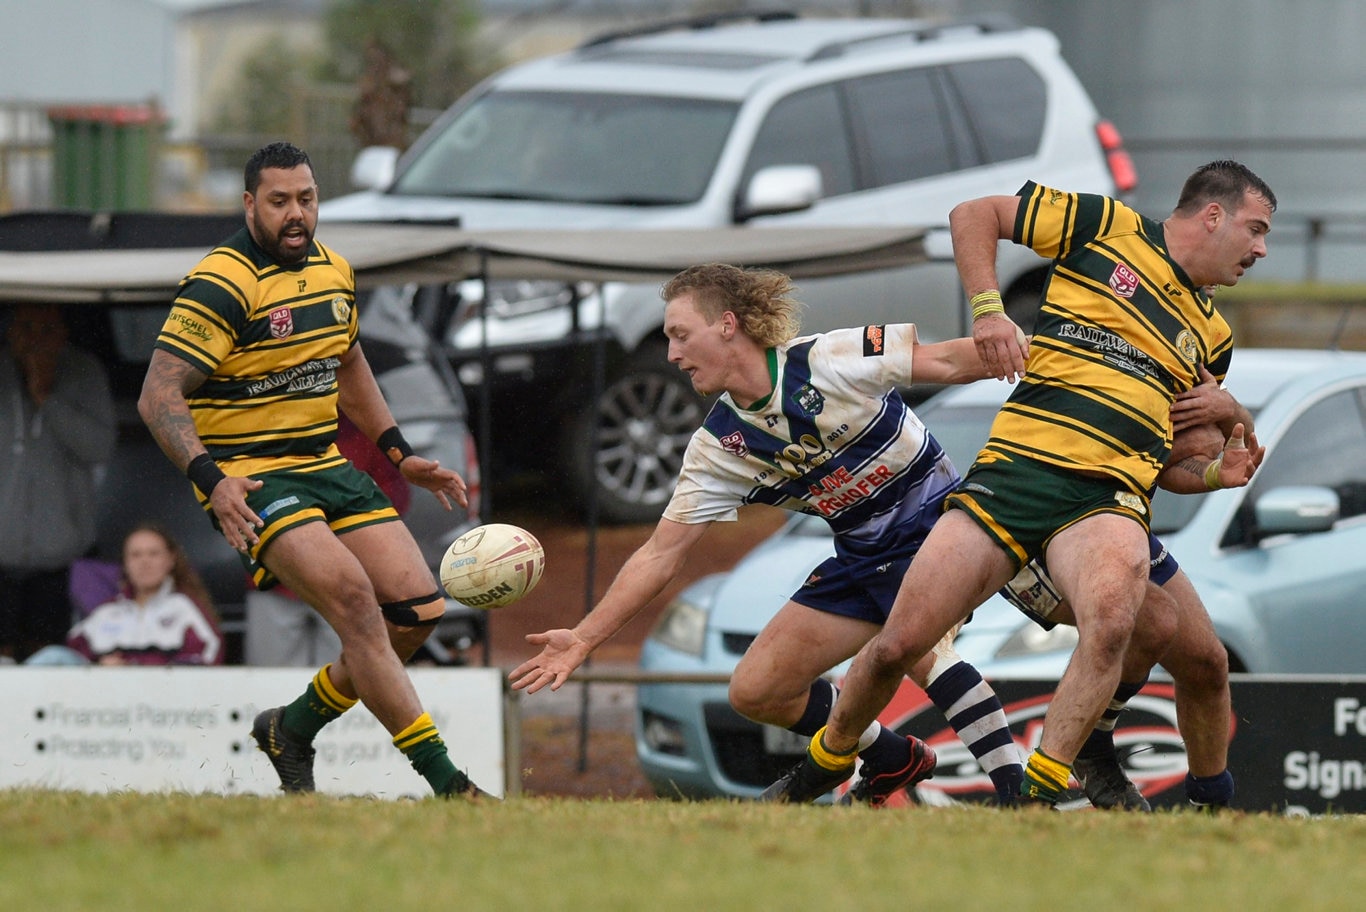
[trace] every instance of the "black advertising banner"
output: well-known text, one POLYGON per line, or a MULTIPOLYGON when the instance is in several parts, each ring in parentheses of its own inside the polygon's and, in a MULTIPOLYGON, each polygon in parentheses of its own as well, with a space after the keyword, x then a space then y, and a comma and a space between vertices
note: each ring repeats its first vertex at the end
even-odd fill
POLYGON ((1366 812, 1366 677, 1312 678, 1276 678, 1235 675, 1231 688, 1236 728, 1230 748, 1230 767, 1236 777, 1238 793, 1235 804, 1238 808, 1314 814, 1366 812))
MULTIPOLYGON (((1366 676, 1234 676, 1231 681, 1232 709, 1229 764, 1236 781, 1235 809, 1311 815, 1366 812, 1366 676)), ((1186 806, 1184 780, 1188 769, 1185 748, 1178 729, 1174 690, 1169 682, 1150 683, 1130 703, 1117 726, 1115 741, 1126 771, 1155 808, 1186 806)), ((993 799, 992 784, 942 716, 917 687, 904 685, 880 719, 898 730, 927 740, 940 757, 934 778, 917 786, 916 797, 927 805, 993 799)), ((1035 680, 993 680, 1017 742, 1026 754, 1037 746, 1055 682, 1035 680)), ((1077 791, 1059 806, 1070 811, 1091 806, 1077 791)))

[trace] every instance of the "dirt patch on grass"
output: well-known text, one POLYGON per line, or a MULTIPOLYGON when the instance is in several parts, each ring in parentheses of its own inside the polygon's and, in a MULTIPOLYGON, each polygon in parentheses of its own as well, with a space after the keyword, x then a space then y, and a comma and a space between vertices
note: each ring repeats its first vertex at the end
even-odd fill
MULTIPOLYGON (((637 764, 632 733, 634 691, 627 685, 590 685, 586 735, 581 725, 581 685, 568 684, 553 696, 546 691, 521 698, 522 730, 521 755, 524 794, 620 799, 650 797, 654 795, 637 764)), ((497 521, 519 524, 538 537, 546 551, 546 573, 538 587, 522 601, 493 613, 489 619, 491 664, 510 670, 534 654, 524 636, 556 627, 572 627, 603 594, 627 558, 649 538, 653 525, 601 527, 594 536, 575 518, 528 506, 524 499, 498 510, 497 521)), ((685 568, 666 590, 593 655, 594 666, 635 666, 642 643, 664 605, 687 585, 707 574, 729 569, 751 548, 782 524, 786 513, 772 508, 752 507, 742 509, 738 522, 714 524, 691 554, 685 568)))

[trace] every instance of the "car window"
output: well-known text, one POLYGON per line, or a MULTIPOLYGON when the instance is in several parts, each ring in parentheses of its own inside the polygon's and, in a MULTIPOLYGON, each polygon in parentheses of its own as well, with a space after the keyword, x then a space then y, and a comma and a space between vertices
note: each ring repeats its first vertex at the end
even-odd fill
POLYGON ((821 171, 824 196, 834 196, 850 192, 855 188, 854 167, 846 121, 838 94, 834 87, 826 85, 797 92, 777 102, 767 115, 756 136, 749 160, 744 170, 742 186, 761 168, 776 165, 814 165, 821 171))
POLYGON ((1366 513, 1366 414, 1366 391, 1359 387, 1332 395, 1313 405, 1297 418, 1280 438, 1255 475, 1238 517, 1225 540, 1225 545, 1247 543, 1253 506, 1262 494, 1275 488, 1290 485, 1309 485, 1330 487, 1339 495, 1342 518, 1366 513))
POLYGON ((951 64, 945 68, 970 117, 983 161, 991 163, 1031 156, 1037 152, 1043 134, 1047 104, 1047 88, 1041 76, 1024 60, 1016 57, 951 64))
POLYGON ((991 423, 1000 408, 995 405, 934 407, 933 403, 928 403, 914 410, 927 426, 931 434, 945 450, 953 464, 960 474, 966 472, 987 439, 991 423))
POLYGON ((945 127, 942 95, 933 71, 927 68, 880 74, 848 81, 848 91, 852 104, 865 131, 870 174, 868 185, 875 187, 919 179, 955 170, 961 166, 959 153, 953 148, 952 132, 945 127))
POLYGON ((698 200, 706 189, 738 108, 733 103, 678 98, 587 92, 504 92, 490 92, 465 107, 431 143, 423 148, 398 179, 393 192, 404 195, 466 196, 627 205, 680 205, 698 200))

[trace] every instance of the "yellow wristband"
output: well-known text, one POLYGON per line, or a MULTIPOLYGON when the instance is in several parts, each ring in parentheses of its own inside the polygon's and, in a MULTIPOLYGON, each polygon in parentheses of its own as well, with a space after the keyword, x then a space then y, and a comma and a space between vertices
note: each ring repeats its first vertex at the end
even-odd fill
POLYGON ((1223 486, 1219 475, 1222 464, 1222 454, 1209 464, 1204 473, 1204 479, 1207 489, 1211 491, 1221 489, 1223 486))
POLYGON ((972 317, 974 320, 986 314, 1005 312, 1001 296, 998 290, 992 289, 977 294, 971 297, 969 302, 971 306, 972 317))

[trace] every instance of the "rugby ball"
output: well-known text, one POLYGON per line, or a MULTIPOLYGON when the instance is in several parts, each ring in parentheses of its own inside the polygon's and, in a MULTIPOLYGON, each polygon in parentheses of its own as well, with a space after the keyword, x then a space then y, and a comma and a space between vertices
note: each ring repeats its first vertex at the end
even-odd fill
POLYGON ((469 607, 488 609, 506 606, 522 598, 538 584, 544 571, 544 550, 536 538, 524 529, 510 524, 492 523, 476 527, 454 540, 443 555, 440 567, 440 578, 444 589, 450 597, 469 607))

